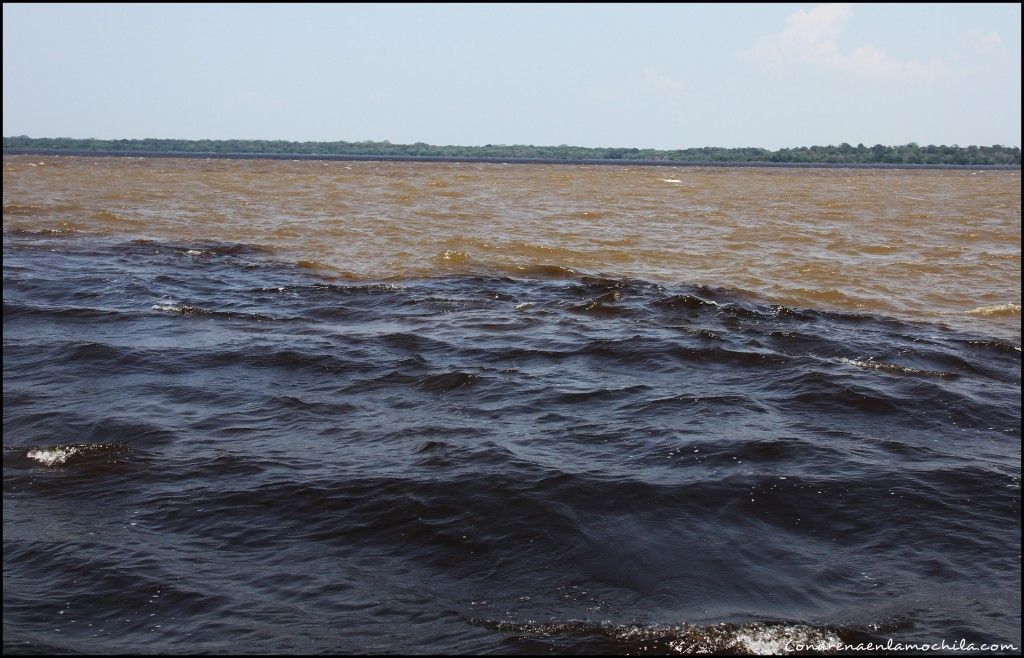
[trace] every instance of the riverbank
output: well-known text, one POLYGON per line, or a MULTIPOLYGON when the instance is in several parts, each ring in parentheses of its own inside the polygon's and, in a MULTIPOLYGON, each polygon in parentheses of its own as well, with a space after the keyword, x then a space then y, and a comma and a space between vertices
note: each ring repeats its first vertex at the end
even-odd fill
POLYGON ((22 155, 96 157, 145 157, 211 159, 257 159, 280 160, 347 161, 359 161, 451 163, 530 164, 562 164, 636 166, 709 167, 787 168, 816 169, 921 169, 944 170, 1021 170, 1021 165, 907 164, 899 163, 810 163, 757 161, 753 162, 737 161, 683 161, 661 160, 508 158, 363 155, 280 154, 264 153, 163 152, 141 151, 105 151, 21 148, 4 148, 3 155, 22 155))

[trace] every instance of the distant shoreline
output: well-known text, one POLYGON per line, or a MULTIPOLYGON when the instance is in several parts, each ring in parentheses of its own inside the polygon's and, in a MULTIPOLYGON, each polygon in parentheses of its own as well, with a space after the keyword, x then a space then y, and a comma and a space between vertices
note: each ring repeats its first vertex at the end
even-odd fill
POLYGON ((1022 165, 1004 164, 919 164, 897 163, 824 163, 753 161, 688 161, 613 159, 568 159, 437 156, 284 154, 268 153, 225 153, 126 151, 100 151, 65 149, 3 148, 3 156, 22 155, 96 157, 134 157, 212 159, 241 159, 345 161, 514 164, 595 165, 634 166, 693 167, 839 169, 929 169, 946 170, 1020 170, 1022 165))

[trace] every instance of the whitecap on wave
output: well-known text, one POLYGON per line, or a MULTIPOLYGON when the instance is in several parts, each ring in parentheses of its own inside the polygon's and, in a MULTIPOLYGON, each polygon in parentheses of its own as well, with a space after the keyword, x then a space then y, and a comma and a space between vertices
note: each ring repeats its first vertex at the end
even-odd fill
POLYGON ((1012 302, 1000 305, 984 306, 978 307, 966 312, 970 315, 987 316, 999 316, 1020 315, 1021 311, 1021 306, 1012 302))
MULTIPOLYGON (((58 466, 83 457, 115 457, 129 451, 127 447, 118 443, 90 443, 86 444, 76 444, 43 446, 27 449, 24 456, 45 466, 58 466)), ((17 450, 5 446, 5 450, 17 450)))
POLYGON ((26 456, 47 466, 51 466, 65 463, 68 458, 78 453, 78 448, 74 446, 59 446, 43 449, 29 450, 26 456))
POLYGON ((579 637, 589 635, 603 638, 621 645, 624 653, 647 652, 678 654, 785 655, 796 653, 833 653, 843 648, 843 640, 831 629, 801 624, 755 622, 742 624, 693 625, 689 624, 658 626, 603 624, 579 621, 557 622, 478 622, 483 625, 522 636, 547 637, 567 635, 579 637))
POLYGON ((851 359, 844 357, 840 357, 836 360, 842 363, 858 367, 896 374, 918 375, 949 378, 958 376, 956 374, 942 371, 930 370, 915 368, 908 366, 876 361, 870 358, 862 360, 860 359, 851 359))

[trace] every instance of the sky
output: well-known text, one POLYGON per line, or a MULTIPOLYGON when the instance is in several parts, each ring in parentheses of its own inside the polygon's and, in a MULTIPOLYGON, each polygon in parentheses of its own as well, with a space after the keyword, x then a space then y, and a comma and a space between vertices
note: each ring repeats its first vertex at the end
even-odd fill
POLYGON ((3 135, 30 137, 337 140, 469 145, 518 144, 675 149, 706 146, 772 148, 848 143, 1021 145, 1021 5, 674 4, 398 5, 77 5, 4 3, 3 8, 3 135))

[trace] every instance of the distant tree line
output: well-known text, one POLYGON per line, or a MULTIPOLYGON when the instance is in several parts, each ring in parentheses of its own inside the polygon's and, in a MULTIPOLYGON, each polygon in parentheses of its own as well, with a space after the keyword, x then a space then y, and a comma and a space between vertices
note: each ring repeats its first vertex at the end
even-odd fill
POLYGON ((471 146, 435 146, 419 142, 412 144, 392 144, 387 141, 335 142, 296 142, 277 140, 219 140, 129 139, 113 140, 61 138, 35 138, 18 136, 3 138, 3 148, 52 149, 75 151, 88 151, 174 153, 324 155, 337 156, 402 156, 440 158, 527 158, 559 160, 650 160, 676 162, 738 162, 904 164, 987 165, 1021 165, 1020 147, 992 146, 921 146, 913 142, 896 146, 851 144, 786 148, 773 151, 761 148, 729 148, 711 147, 670 150, 627 148, 595 148, 566 146, 501 145, 471 146))

